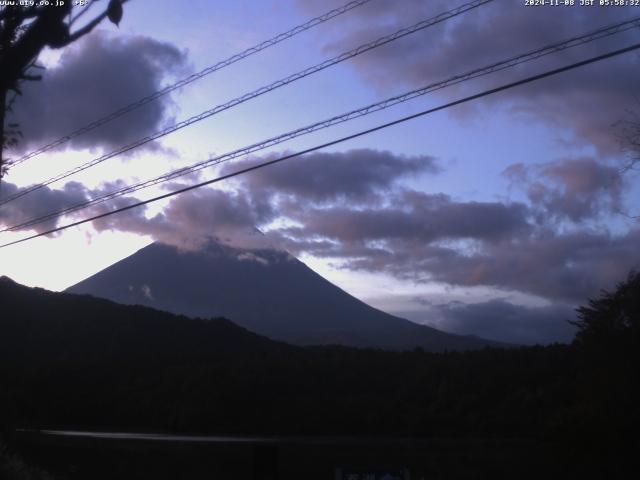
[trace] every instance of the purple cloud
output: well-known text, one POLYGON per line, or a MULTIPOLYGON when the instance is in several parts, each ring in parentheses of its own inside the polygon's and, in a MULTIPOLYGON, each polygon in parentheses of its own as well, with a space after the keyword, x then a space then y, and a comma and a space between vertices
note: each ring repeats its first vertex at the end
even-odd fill
MULTIPOLYGON (((0 207, 0 225, 7 227, 23 223, 32 219, 66 207, 70 205, 86 201, 88 192, 84 185, 77 182, 69 182, 60 189, 43 188, 24 196, 17 200, 6 204, 0 207)), ((11 183, 3 182, 1 186, 2 198, 10 197, 20 190, 17 186, 11 183)), ((58 219, 51 219, 32 228, 39 233, 55 227, 58 223, 58 219)))
MULTIPOLYGON (((113 36, 101 31, 97 31, 64 51, 58 64, 44 72, 42 81, 27 82, 23 85, 24 95, 18 98, 9 121, 18 123, 24 136, 18 147, 21 153, 65 135, 76 129, 129 104, 160 89, 167 76, 184 71, 187 63, 186 54, 173 45, 140 36, 113 36)), ((140 108, 113 122, 73 139, 66 144, 66 148, 77 149, 114 149, 153 132, 170 120, 173 103, 168 95, 140 108)), ((147 148, 158 148, 152 144, 147 148)))
POLYGON ((579 222, 622 211, 622 196, 625 184, 618 168, 598 161, 589 157, 558 160, 538 165, 528 166, 520 163, 509 166, 502 174, 517 187, 523 189, 532 205, 541 209, 542 221, 548 222, 550 216, 560 220, 568 219, 574 222, 579 222))
MULTIPOLYGON (((454 19, 374 50, 353 60, 352 65, 364 80, 385 94, 389 94, 426 85, 525 52, 629 18, 628 9, 598 7, 550 8, 524 7, 522 0, 490 3, 454 19)), ((556 129, 569 129, 577 143, 587 142, 598 148, 601 153, 619 153, 619 145, 612 125, 622 119, 637 94, 637 72, 640 65, 640 54, 632 53, 588 67, 488 97, 476 105, 500 106, 556 129)), ((361 44, 452 8, 452 3, 443 1, 398 0, 384 2, 354 11, 349 28, 335 28, 322 48, 331 53, 342 51, 345 45, 361 44)), ((571 63, 637 42, 640 35, 637 28, 625 33, 557 53, 538 61, 441 91, 437 95, 448 98, 457 97, 521 78, 543 70, 571 63)), ((302 9, 306 3, 300 0, 302 9)))
MULTIPOLYGON (((425 174, 438 174, 441 170, 435 158, 428 156, 406 156, 370 149, 357 149, 339 153, 313 153, 287 163, 252 172, 242 177, 241 182, 242 188, 250 192, 253 198, 262 197, 266 199, 277 197, 303 198, 305 202, 326 203, 345 201, 370 201, 380 193, 388 191, 401 180, 413 178, 425 174)), ((221 173, 226 174, 242 169, 266 159, 258 158, 231 163, 224 166, 221 173)))

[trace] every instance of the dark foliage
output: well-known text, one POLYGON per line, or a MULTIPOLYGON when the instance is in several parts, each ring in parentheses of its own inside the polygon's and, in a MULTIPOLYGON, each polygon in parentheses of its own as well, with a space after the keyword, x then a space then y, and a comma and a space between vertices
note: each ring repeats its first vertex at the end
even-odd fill
POLYGON ((4 312, 0 321, 0 417, 5 426, 66 427, 97 429, 224 433, 388 435, 451 438, 527 438, 562 447, 551 450, 568 461, 585 457, 601 466, 619 465, 638 446, 633 433, 638 429, 638 301, 640 294, 638 275, 634 274, 613 293, 607 293, 580 310, 580 331, 573 345, 471 351, 436 354, 418 350, 401 352, 335 347, 298 348, 257 336, 223 319, 189 319, 143 307, 129 307, 87 296, 61 294, 23 287, 7 280, 0 281, 0 303, 4 312))
POLYGON ((577 364, 579 368, 578 376, 575 380, 580 401, 571 413, 572 417, 565 422, 572 435, 580 440, 580 444, 589 443, 588 448, 612 450, 621 449, 637 456, 637 435, 640 419, 640 272, 631 272, 625 281, 621 282, 613 292, 603 291, 599 298, 590 300, 588 305, 577 309, 579 319, 576 323, 579 329, 574 342, 577 364), (600 441, 596 444, 590 441, 594 436, 600 441))
POLYGON ((53 480, 53 477, 46 472, 36 467, 27 464, 24 460, 14 453, 10 453, 4 445, 0 443, 0 479, 5 480, 53 480))
POLYGON ((640 344, 640 272, 631 271, 626 281, 619 283, 614 292, 603 291, 600 298, 589 300, 589 306, 584 306, 577 309, 579 321, 575 322, 579 329, 576 338, 576 342, 596 354, 608 355, 621 353, 625 355, 637 349, 640 344))

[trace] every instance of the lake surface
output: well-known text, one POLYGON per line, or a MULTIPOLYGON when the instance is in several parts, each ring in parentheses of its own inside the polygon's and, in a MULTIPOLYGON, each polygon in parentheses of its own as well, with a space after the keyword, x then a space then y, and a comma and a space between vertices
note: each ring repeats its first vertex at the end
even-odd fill
POLYGON ((19 429, 16 431, 21 432, 46 436, 52 436, 82 438, 89 438, 119 440, 132 440, 149 441, 172 442, 190 442, 220 444, 273 444, 279 441, 278 437, 228 436, 177 435, 173 434, 143 433, 121 432, 79 431, 75 430, 51 430, 19 429))
MULTIPOLYGON (((115 440, 131 440, 155 442, 202 443, 223 445, 293 445, 342 445, 346 446, 357 445, 390 444, 443 443, 444 439, 377 436, 237 436, 203 435, 190 435, 158 433, 120 432, 41 429, 17 429, 16 432, 32 435, 58 437, 115 440)), ((456 444, 461 440, 454 440, 456 444)))
POLYGON ((173 480, 178 479, 271 480, 365 478, 422 479, 539 478, 541 463, 535 445, 530 441, 507 439, 444 439, 359 436, 272 436, 194 435, 136 432, 118 432, 44 429, 21 429, 16 431, 16 438, 32 460, 62 478, 73 480, 134 479, 173 480))

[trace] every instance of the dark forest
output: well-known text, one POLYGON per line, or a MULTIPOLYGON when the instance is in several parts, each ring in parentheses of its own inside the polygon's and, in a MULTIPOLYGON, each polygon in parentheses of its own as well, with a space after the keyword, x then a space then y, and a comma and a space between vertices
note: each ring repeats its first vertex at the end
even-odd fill
POLYGON ((401 352, 337 347, 294 347, 255 335, 224 319, 189 319, 143 307, 124 306, 96 298, 27 288, 4 279, 0 289, 2 314, 0 345, 0 419, 7 438, 16 427, 230 434, 307 435, 356 435, 462 439, 512 438, 532 440, 549 454, 549 460, 574 472, 601 472, 612 478, 637 461, 637 429, 639 425, 639 351, 640 275, 633 273, 612 292, 606 292, 578 310, 578 333, 572 345, 501 348, 462 352, 428 353, 419 349, 401 352))

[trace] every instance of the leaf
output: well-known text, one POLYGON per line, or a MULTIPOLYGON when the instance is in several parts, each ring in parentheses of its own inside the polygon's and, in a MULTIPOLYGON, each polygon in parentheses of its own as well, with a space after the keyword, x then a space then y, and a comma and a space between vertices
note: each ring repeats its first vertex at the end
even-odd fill
POLYGON ((122 5, 121 0, 110 0, 107 10, 107 16, 111 22, 118 26, 123 16, 123 9, 122 5))

